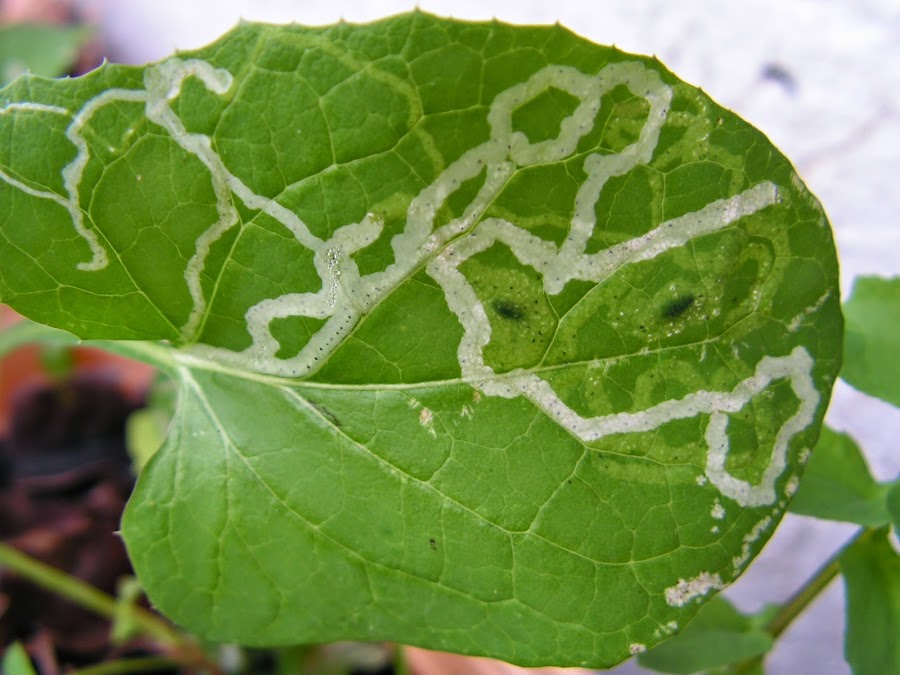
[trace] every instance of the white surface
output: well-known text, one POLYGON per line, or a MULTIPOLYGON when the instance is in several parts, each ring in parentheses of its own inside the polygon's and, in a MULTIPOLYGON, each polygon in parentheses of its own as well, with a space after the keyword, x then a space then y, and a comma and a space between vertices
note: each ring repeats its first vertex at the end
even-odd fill
MULTIPOLYGON (((597 43, 614 44, 627 51, 655 54, 684 80, 703 87, 711 96, 761 129, 793 160, 808 186, 821 198, 835 229, 842 266, 842 287, 847 292, 854 277, 863 274, 900 275, 900 190, 896 185, 900 170, 900 4, 893 0, 745 0, 728 4, 717 0, 576 2, 572 0, 455 0, 424 0, 418 4, 423 10, 464 19, 498 18, 513 23, 561 23, 597 43), (764 75, 775 66, 789 76, 780 80, 764 75)), ((200 47, 234 25, 240 17, 271 22, 330 23, 342 18, 364 22, 413 8, 414 2, 380 1, 216 0, 210 3, 181 0, 83 0, 101 10, 113 60, 137 63, 163 58, 175 49, 200 47)), ((788 516, 765 551, 728 593, 741 607, 754 610, 766 602, 783 600, 812 573, 819 563, 851 535, 853 527, 788 516)), ((815 673, 825 675, 850 673, 841 656, 843 639, 842 592, 838 581, 782 639, 768 662, 770 675, 815 673)), ((850 431, 860 440, 879 479, 892 478, 900 469, 895 439, 900 438, 900 412, 841 385, 837 390, 828 419, 838 428, 850 431)), ((639 672, 628 663, 616 671, 621 674, 639 672)))

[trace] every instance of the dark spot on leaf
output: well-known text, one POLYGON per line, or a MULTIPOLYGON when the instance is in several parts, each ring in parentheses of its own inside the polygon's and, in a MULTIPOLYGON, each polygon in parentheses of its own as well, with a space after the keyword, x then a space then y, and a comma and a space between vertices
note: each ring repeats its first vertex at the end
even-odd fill
POLYGON ((430 538, 429 540, 429 544, 432 550, 437 550, 436 542, 435 538, 430 538))
POLYGON ((342 425, 338 418, 325 406, 316 402, 310 401, 310 404, 332 425, 339 429, 342 425))
POLYGON ((694 304, 695 298, 693 295, 685 295, 667 303, 663 309, 662 316, 666 319, 673 320, 680 316, 694 304))
POLYGON ((520 322, 525 316, 525 310, 519 305, 509 300, 501 299, 497 299, 492 302, 492 307, 497 314, 502 318, 520 322))

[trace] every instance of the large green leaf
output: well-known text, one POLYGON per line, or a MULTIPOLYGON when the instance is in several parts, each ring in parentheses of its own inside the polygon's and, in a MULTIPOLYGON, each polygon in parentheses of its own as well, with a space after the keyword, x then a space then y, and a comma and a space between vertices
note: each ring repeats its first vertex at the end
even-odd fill
POLYGON ((2 92, 0 294, 20 312, 87 338, 165 340, 133 344, 132 353, 160 363, 179 383, 181 401, 167 441, 143 472, 124 519, 123 534, 146 591, 161 610, 205 637, 262 645, 352 638, 386 639, 531 663, 610 665, 672 634, 696 612, 701 602, 739 575, 770 534, 797 482, 805 451, 814 445, 842 350, 835 253, 825 215, 781 154, 759 133, 654 61, 588 43, 562 28, 459 23, 415 13, 364 26, 278 27, 244 24, 208 48, 142 68, 111 66, 71 81, 20 80, 2 92))

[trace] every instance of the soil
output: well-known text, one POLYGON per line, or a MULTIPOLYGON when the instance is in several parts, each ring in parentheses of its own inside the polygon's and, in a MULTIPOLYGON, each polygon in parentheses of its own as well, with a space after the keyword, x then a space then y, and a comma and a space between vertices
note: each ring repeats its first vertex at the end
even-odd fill
MULTIPOLYGON (((8 432, 0 442, 0 540, 113 595, 119 580, 132 572, 117 530, 121 513, 134 481, 124 440, 125 421, 130 413, 142 405, 142 401, 126 393, 110 376, 89 371, 59 382, 44 381, 17 389, 11 400, 8 432)), ((21 640, 46 675, 67 667, 80 667, 122 654, 122 650, 110 642, 110 622, 8 572, 0 570, 0 647, 21 640)))

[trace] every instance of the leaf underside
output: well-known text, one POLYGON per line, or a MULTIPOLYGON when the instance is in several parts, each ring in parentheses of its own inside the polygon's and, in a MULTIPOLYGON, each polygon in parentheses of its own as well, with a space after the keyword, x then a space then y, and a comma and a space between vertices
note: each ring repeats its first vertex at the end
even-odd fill
POLYGON ((19 79, 0 94, 0 297, 22 313, 89 339, 163 341, 143 349, 179 382, 179 406, 166 443, 144 470, 124 518, 123 533, 139 576, 156 606, 203 637, 260 645, 353 639, 390 640, 532 664, 609 666, 677 632, 711 594, 737 577, 767 539, 796 484, 806 449, 814 445, 842 349, 836 260, 826 216, 785 159, 761 134, 650 59, 591 44, 562 28, 454 22, 416 12, 371 24, 315 28, 243 24, 211 46, 142 68, 110 65, 74 80, 19 79))

